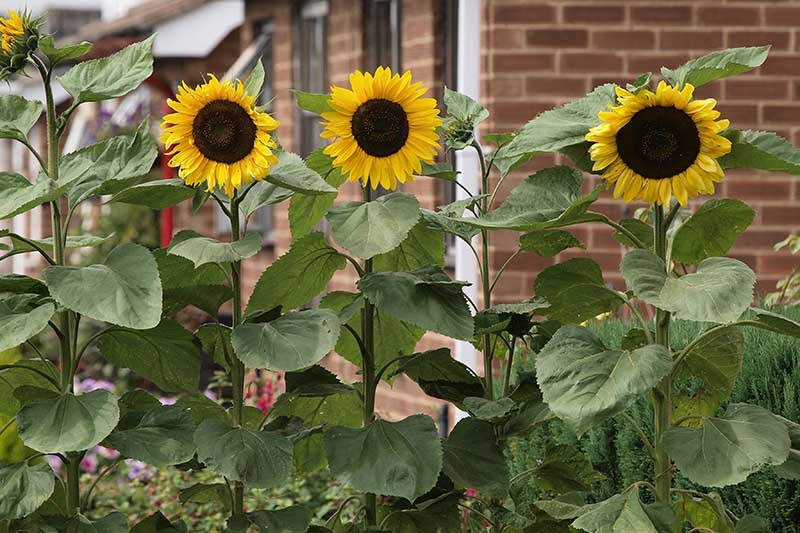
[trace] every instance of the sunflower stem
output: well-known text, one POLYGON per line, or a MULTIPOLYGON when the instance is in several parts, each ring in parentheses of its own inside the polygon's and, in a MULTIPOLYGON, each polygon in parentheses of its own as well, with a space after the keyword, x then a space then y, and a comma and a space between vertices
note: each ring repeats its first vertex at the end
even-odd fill
MULTIPOLYGON (((52 68, 36 55, 31 55, 32 60, 39 71, 42 79, 45 95, 47 142, 47 167, 43 169, 51 180, 57 181, 59 176, 59 138, 56 111, 51 82, 52 68)), ((75 320, 73 312, 64 309, 58 312, 58 328, 62 333, 59 337, 59 354, 61 373, 61 389, 67 393, 74 393, 73 372, 73 362, 74 358, 72 336, 75 320)), ((64 252, 67 229, 63 227, 59 199, 50 202, 51 211, 52 233, 55 265, 62 266, 67 265, 64 252)), ((70 458, 67 463, 66 482, 67 514, 73 516, 80 512, 80 461, 70 458)))
MULTIPOLYGON (((663 434, 672 426, 672 379, 671 374, 663 379, 653 391, 652 397, 654 412, 655 479, 656 497, 659 501, 669 503, 671 499, 670 492, 672 485, 672 475, 671 460, 663 445, 663 434)), ((666 232, 668 228, 663 206, 656 204, 654 208, 654 237, 656 254, 666 262, 667 248, 666 232)), ((669 331, 670 321, 670 312, 656 308, 656 343, 670 349, 669 331)))
MULTIPOLYGON (((232 397, 233 401, 234 420, 236 425, 241 427, 243 423, 244 389, 246 370, 243 363, 237 358, 232 357, 231 366, 232 397)), ((232 263, 231 281, 233 296, 232 328, 234 328, 241 323, 242 309, 241 278, 241 261, 236 261, 232 263)), ((228 213, 231 224, 231 241, 235 242, 241 239, 239 199, 235 193, 231 201, 231 207, 228 213)), ((233 481, 233 507, 232 512, 233 516, 244 514, 244 487, 241 481, 233 481)))
MULTIPOLYGON (((481 281, 483 292, 483 310, 488 309, 491 305, 491 292, 494 285, 490 279, 489 250, 489 237, 487 229, 481 229, 481 249, 482 255, 480 263, 481 281)), ((487 333, 483 338, 484 379, 487 399, 494 400, 493 367, 493 358, 491 342, 491 336, 487 333)), ((484 217, 488 212, 490 199, 486 196, 489 189, 489 173, 482 148, 477 140, 473 140, 472 146, 477 152, 481 168, 481 213, 484 217)), ((495 284, 499 280, 499 273, 495 284)))
MULTIPOLYGON (((362 314, 362 336, 364 347, 362 354, 363 362, 362 374, 363 378, 364 399, 363 426, 367 427, 372 421, 374 417, 374 410, 377 385, 374 350, 374 305, 365 299, 362 314)), ((367 493, 365 497, 366 518, 369 526, 377 525, 377 499, 375 494, 367 493)), ((373 272, 373 259, 365 259, 363 267, 363 276, 373 272)), ((363 200, 369 203, 372 199, 372 191, 367 183, 363 190, 363 200)))

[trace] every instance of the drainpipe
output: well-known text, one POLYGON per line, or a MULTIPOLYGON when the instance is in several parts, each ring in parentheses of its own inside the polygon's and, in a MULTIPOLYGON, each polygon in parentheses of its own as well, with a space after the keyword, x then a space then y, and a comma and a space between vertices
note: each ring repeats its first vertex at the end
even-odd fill
MULTIPOLYGON (((479 102, 480 99, 481 67, 481 22, 482 0, 460 0, 458 8, 457 75, 457 90, 479 102)), ((474 256, 466 244, 461 239, 455 239, 455 278, 473 284, 464 289, 473 301, 479 301, 479 275, 474 256)), ((478 192, 480 181, 480 166, 478 157, 474 150, 466 149, 456 153, 456 165, 461 172, 456 179, 474 194, 478 192)), ((481 367, 481 358, 470 342, 456 341, 455 352, 455 359, 478 371, 481 367)), ((466 194, 459 186, 457 190, 457 199, 466 199, 466 194)), ((457 420, 464 417, 465 413, 458 409, 455 416, 457 420)), ((477 248, 479 244, 476 236, 472 244, 477 248)))

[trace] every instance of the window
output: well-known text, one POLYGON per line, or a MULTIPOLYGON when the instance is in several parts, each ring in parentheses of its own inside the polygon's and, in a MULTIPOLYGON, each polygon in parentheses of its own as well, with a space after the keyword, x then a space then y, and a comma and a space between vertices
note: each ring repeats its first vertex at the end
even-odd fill
POLYGON ((60 37, 73 35, 79 32, 85 25, 101 20, 101 11, 94 9, 51 8, 47 10, 47 16, 44 18, 45 22, 45 31, 48 33, 53 33, 60 37))
MULTIPOLYGON (((321 0, 305 1, 299 9, 296 20, 296 46, 295 67, 297 88, 303 91, 315 93, 324 93, 328 91, 327 72, 327 30, 328 2, 321 0)), ((318 115, 299 109, 298 132, 298 145, 300 153, 305 156, 324 144, 320 136, 322 129, 318 115)))
POLYGON ((401 70, 402 62, 400 0, 366 0, 364 8, 364 46, 366 65, 367 70, 373 70, 379 66, 389 67, 395 72, 401 70))

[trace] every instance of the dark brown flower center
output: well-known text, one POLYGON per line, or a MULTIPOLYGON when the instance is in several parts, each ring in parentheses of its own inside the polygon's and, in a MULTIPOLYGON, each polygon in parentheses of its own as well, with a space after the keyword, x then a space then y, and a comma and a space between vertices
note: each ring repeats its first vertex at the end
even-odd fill
POLYGON ((360 105, 353 115, 351 123, 351 131, 359 146, 363 151, 372 156, 379 157, 389 156, 397 152, 404 146, 409 134, 409 125, 406 113, 401 105, 386 99, 371 99, 360 105))
POLYGON ((616 138, 618 153, 625 164, 644 178, 653 179, 670 178, 684 171, 694 163, 700 151, 700 139, 698 130, 692 118, 682 110, 671 107, 656 106, 643 109, 635 114, 627 124, 618 131, 616 138))
POLYGON ((253 149, 256 138, 257 128, 247 112, 239 105, 233 102, 225 100, 216 100, 207 104, 199 111, 192 124, 192 132, 195 144, 200 152, 209 159, 219 162, 230 164, 244 159, 253 149))

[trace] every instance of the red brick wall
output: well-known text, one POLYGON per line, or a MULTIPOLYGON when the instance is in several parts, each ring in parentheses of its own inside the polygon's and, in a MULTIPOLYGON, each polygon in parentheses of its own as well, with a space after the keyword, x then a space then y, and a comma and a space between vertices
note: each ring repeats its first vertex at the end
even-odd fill
MULTIPOLYGON (((483 103, 493 112, 484 131, 512 131, 540 112, 585 93, 598 84, 607 82, 626 83, 647 71, 657 73, 662 65, 674 66, 720 47, 772 44, 770 58, 758 71, 701 88, 698 96, 718 98, 722 112, 737 129, 771 129, 799 145, 800 141, 800 0, 771 1, 675 1, 659 3, 642 1, 484 0, 483 103)), ((775 281, 797 266, 798 258, 772 251, 772 245, 800 227, 800 186, 794 178, 779 174, 732 171, 718 188, 718 195, 739 198, 751 204, 757 211, 756 221, 735 246, 733 255, 749 264, 758 274, 760 292, 774 290, 775 281)), ((621 287, 621 280, 616 271, 623 251, 606 227, 591 227, 574 232, 588 245, 587 253, 610 271, 606 279, 621 287)), ((529 290, 538 270, 554 261, 526 254, 513 262, 514 270, 498 288, 498 298, 515 298, 529 290)), ((614 217, 629 216, 638 205, 625 205, 605 193, 595 207, 614 217)), ((491 256, 495 269, 516 249, 516 239, 509 235, 496 239, 491 256)), ((539 157, 507 180, 506 191, 535 169, 554 164, 554 157, 539 157)), ((555 259, 560 261, 578 254, 568 251, 555 259)))

